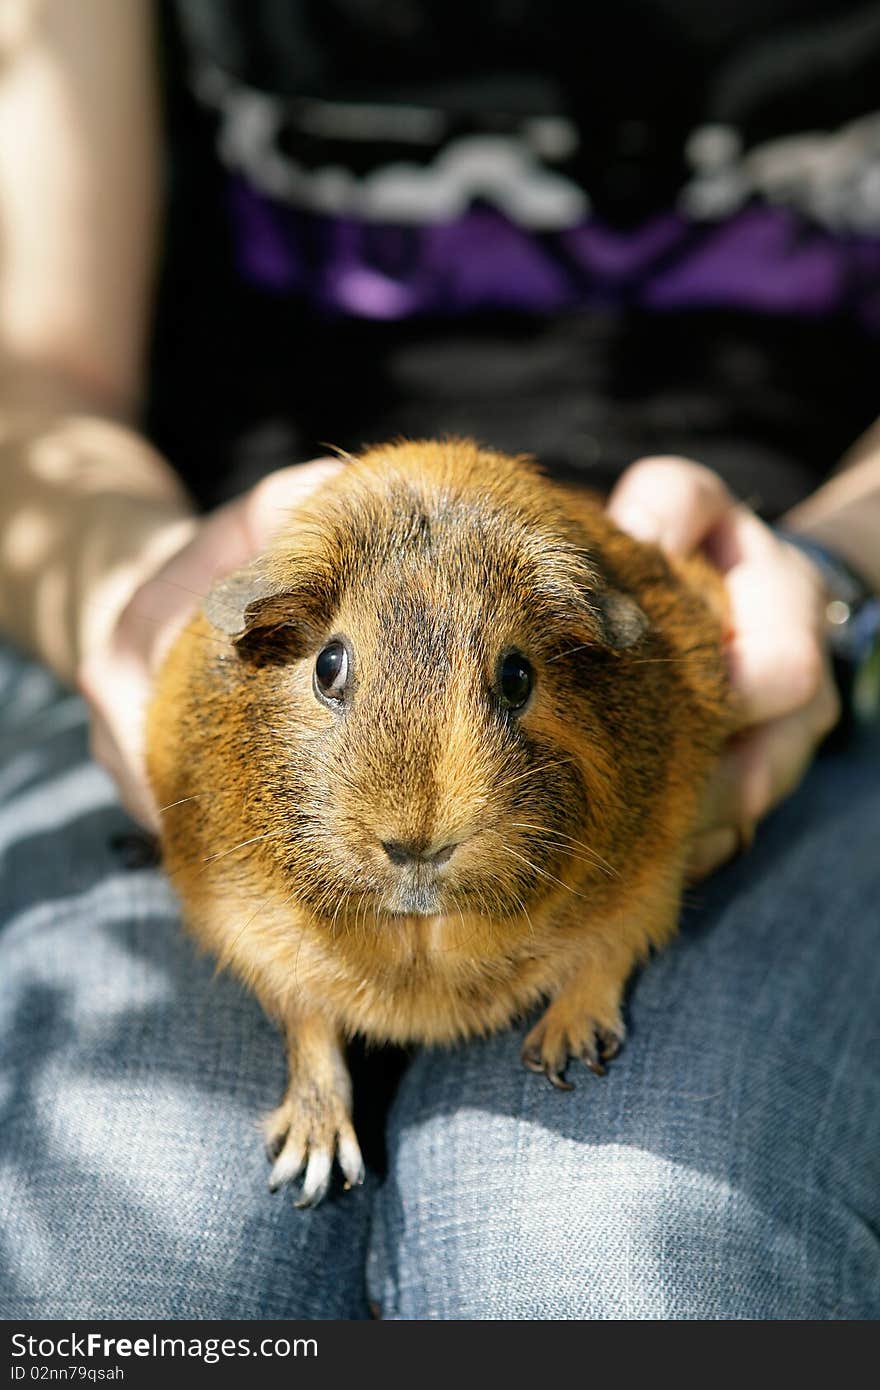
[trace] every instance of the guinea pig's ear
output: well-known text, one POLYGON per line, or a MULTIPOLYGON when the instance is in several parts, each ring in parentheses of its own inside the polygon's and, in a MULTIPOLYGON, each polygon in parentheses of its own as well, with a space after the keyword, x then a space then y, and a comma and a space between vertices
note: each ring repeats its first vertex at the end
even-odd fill
POLYGON ((204 601, 203 610, 213 625, 238 644, 253 634, 280 628, 307 627, 318 617, 315 612, 317 596, 313 585, 297 583, 297 577, 288 571, 283 577, 273 574, 265 557, 259 557, 247 566, 231 574, 214 585, 204 601))
POLYGON ((614 651, 626 650, 637 644, 648 629, 649 624, 646 615, 631 597, 615 589, 602 589, 591 596, 591 607, 598 617, 602 644, 614 651))

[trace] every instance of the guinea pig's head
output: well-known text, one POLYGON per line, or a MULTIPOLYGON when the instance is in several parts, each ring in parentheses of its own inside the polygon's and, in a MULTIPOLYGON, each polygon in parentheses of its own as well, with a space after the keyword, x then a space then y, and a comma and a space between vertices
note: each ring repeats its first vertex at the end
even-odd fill
POLYGON ((583 550, 550 484, 524 463, 455 443, 403 444, 372 452, 350 464, 296 513, 272 552, 216 587, 205 604, 208 617, 235 645, 239 674, 232 697, 246 703, 241 764, 255 830, 272 832, 263 847, 298 899, 316 914, 354 923, 395 915, 483 914, 498 919, 521 915, 562 886, 607 874, 609 867, 595 847, 597 807, 613 782, 613 754, 601 745, 594 696, 582 664, 559 659, 574 649, 589 653, 597 672, 613 668, 619 652, 639 641, 646 621, 633 601, 608 587, 594 558, 583 550))

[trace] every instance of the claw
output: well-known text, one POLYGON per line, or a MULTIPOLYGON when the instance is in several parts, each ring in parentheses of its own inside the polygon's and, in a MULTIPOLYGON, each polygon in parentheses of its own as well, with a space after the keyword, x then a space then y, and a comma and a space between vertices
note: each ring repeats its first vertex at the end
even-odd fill
POLYGON ((264 1120, 265 1148, 272 1164, 268 1186, 272 1193, 302 1177, 302 1184, 295 1202, 296 1207, 310 1207, 318 1204, 328 1192, 332 1178, 335 1158, 338 1163, 347 1189, 361 1185, 365 1182, 366 1172, 356 1134, 348 1116, 342 1113, 341 1103, 334 1106, 334 1096, 329 1098, 324 1109, 306 1115, 295 1097, 289 1098, 264 1120))
POLYGON ((596 1026, 594 1035, 582 1049, 581 1057, 589 1069, 597 1076, 605 1076, 607 1069, 603 1064, 611 1061, 620 1051, 624 1038, 621 1032, 601 1026, 596 1026))
POLYGON ((529 1070, 537 1074, 544 1075, 553 1087, 562 1091, 569 1091, 574 1089, 573 1083, 568 1082, 563 1075, 564 1068, 554 1067, 552 1063, 544 1059, 539 1044, 524 1045, 521 1052, 521 1059, 524 1066, 529 1070))
POLYGON ((602 1076, 606 1075, 606 1069, 600 1058, 600 1049, 597 1045, 597 1038, 594 1034, 586 1042, 580 1052, 580 1057, 590 1071, 597 1076, 602 1076))
POLYGON ((275 1192, 281 1187, 297 1178, 302 1170, 305 1162, 305 1153, 304 1146, 300 1144, 286 1144, 282 1149, 275 1162, 269 1177, 269 1192, 275 1192))
POLYGON ((558 1090, 567 1091, 574 1089, 573 1084, 565 1079, 565 1071, 570 1057, 580 1059, 593 1074, 599 1077, 606 1075, 606 1064, 618 1054, 624 1041, 625 1033, 622 1023, 619 1027, 594 1024, 586 1041, 574 1044, 568 1039, 567 1046, 572 1049, 566 1057, 558 1047, 551 1058, 546 1057, 547 1037, 542 1029, 532 1030, 538 1035, 531 1039, 527 1038, 522 1046, 521 1059, 525 1067, 531 1071, 545 1076, 550 1084, 558 1090))
POLYGON ((524 1066, 531 1071, 538 1074, 543 1074, 545 1070, 545 1065, 541 1056, 540 1049, 536 1044, 524 1045, 521 1052, 521 1060, 524 1066))
POLYGON ((265 1146, 267 1155, 269 1161, 274 1163, 283 1149, 287 1136, 285 1132, 281 1132, 267 1137, 265 1146))
POLYGON ((338 1162, 344 1177, 346 1189, 362 1185, 365 1178, 365 1167, 356 1138, 352 1135, 341 1137, 338 1146, 338 1162))
POLYGON ((325 1149, 318 1149, 310 1153, 300 1196, 295 1202, 295 1206, 301 1209, 317 1205, 325 1196, 329 1186, 332 1167, 332 1155, 325 1149))
POLYGON ((547 1065, 543 1070, 548 1080, 554 1088, 563 1091, 572 1091, 574 1088, 574 1084, 566 1080, 560 1072, 547 1065))
POLYGON ((599 1046, 599 1054, 604 1061, 611 1061, 619 1052, 623 1043, 623 1037, 618 1033, 605 1028, 597 1028, 597 1035, 599 1046))

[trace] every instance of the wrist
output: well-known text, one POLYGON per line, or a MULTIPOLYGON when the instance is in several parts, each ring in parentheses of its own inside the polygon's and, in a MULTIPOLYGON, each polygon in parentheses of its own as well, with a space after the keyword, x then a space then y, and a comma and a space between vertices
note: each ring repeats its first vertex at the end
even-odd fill
POLYGON ((880 471, 880 458, 872 461, 871 484, 849 496, 846 489, 853 489, 859 479, 853 475, 866 469, 852 470, 835 478, 780 519, 780 525, 793 534, 828 548, 844 561, 866 584, 874 595, 880 595, 880 489, 873 477, 874 472, 880 471))
POLYGON ((191 516, 191 506, 172 468, 146 441, 129 428, 100 417, 9 409, 0 401, 0 469, 3 479, 3 506, 0 518, 0 630, 51 667, 64 680, 71 682, 87 652, 104 641, 129 593, 164 559, 178 541, 172 530, 191 516))

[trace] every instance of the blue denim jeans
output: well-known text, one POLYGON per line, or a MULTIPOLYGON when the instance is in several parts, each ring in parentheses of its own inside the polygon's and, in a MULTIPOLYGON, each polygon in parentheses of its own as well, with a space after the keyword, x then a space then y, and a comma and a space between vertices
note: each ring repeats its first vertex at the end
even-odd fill
POLYGON ((277 1099, 284 1081, 281 1043, 253 1000, 199 957, 180 929, 176 905, 159 869, 125 869, 110 843, 128 825, 108 778, 88 760, 83 705, 37 668, 4 651, 0 655, 0 1304, 3 1317, 367 1318, 373 1302, 386 1318, 866 1318, 880 1315, 880 746, 873 737, 818 761, 801 790, 762 826, 753 851, 692 892, 678 941, 645 969, 630 993, 630 1040, 603 1080, 576 1073, 577 1090, 561 1095, 518 1063, 520 1028, 449 1051, 422 1051, 406 1071, 387 1122, 388 1173, 311 1211, 295 1210, 290 1193, 269 1194, 258 1119, 277 1099))

